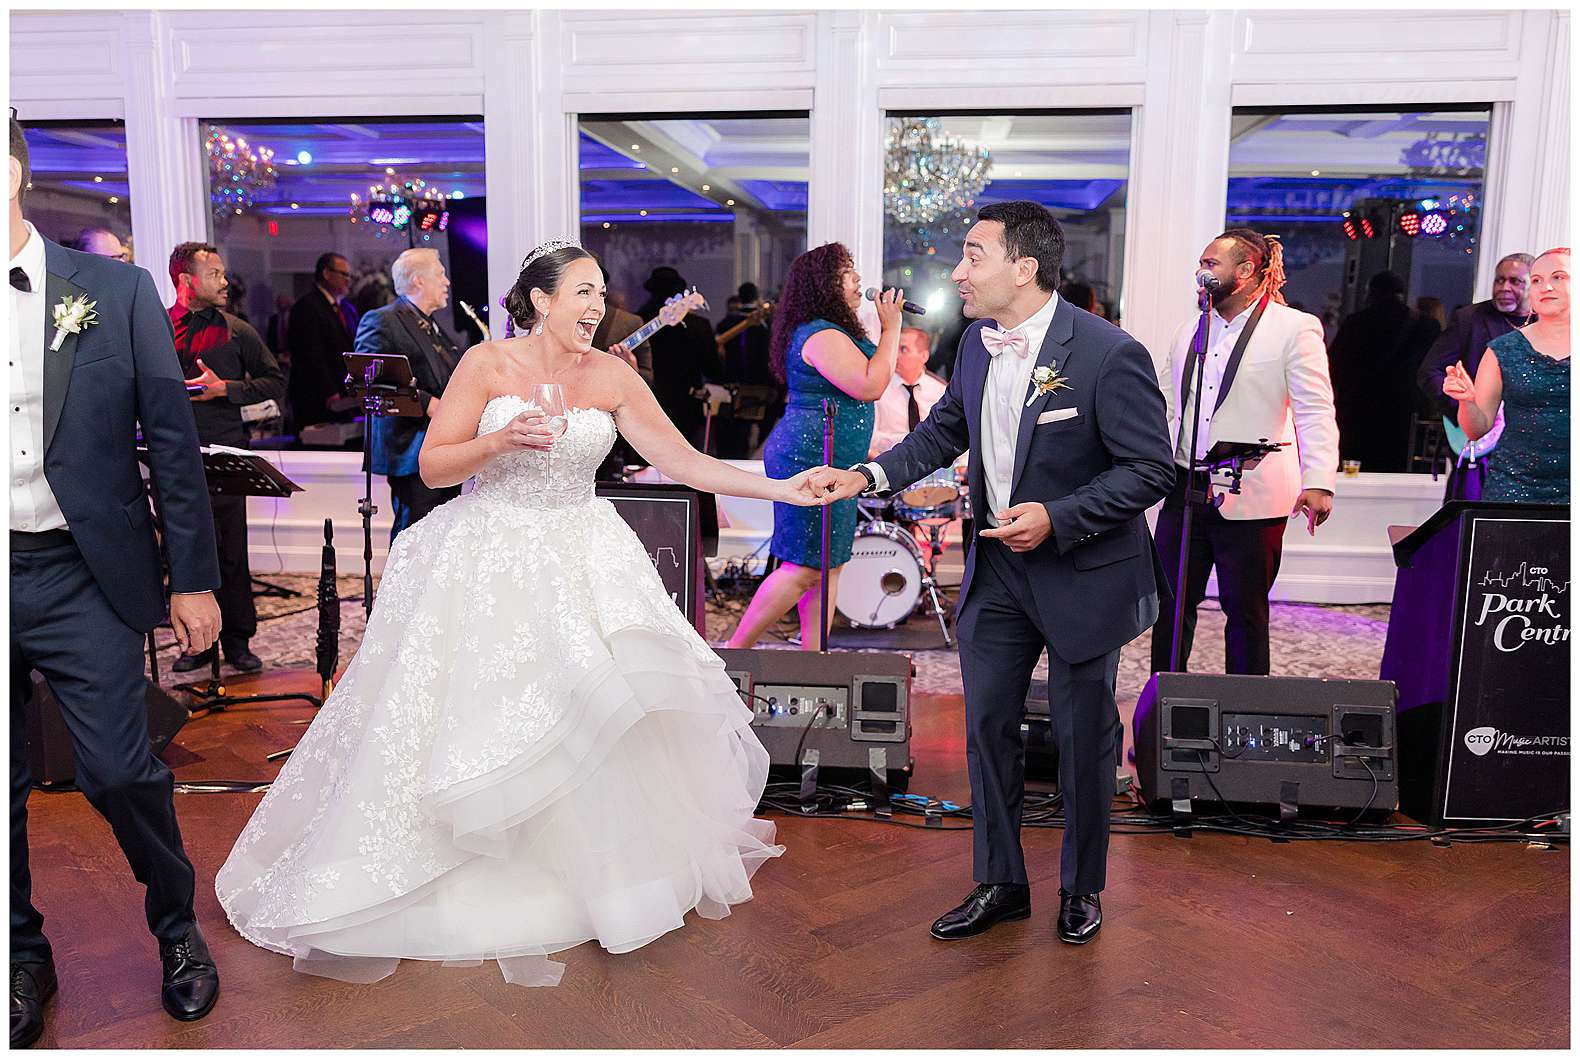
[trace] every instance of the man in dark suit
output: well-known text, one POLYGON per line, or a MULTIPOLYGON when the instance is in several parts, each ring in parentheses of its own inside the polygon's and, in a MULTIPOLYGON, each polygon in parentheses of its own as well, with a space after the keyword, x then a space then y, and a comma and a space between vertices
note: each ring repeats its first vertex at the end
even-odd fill
POLYGON ((420 417, 399 416, 374 418, 370 440, 371 470, 389 477, 393 510, 391 540, 440 505, 460 495, 460 486, 434 490, 423 483, 419 474, 418 457, 429 423, 438 410, 442 394, 462 355, 459 347, 432 315, 448 302, 450 283, 436 251, 428 247, 405 250, 392 265, 393 285, 399 296, 395 302, 365 314, 357 331, 355 352, 367 354, 398 354, 408 357, 424 414, 420 417))
MULTIPOLYGON (((678 325, 660 330, 649 340, 652 350, 653 392, 664 412, 688 440, 700 449, 703 438, 704 406, 692 393, 706 381, 717 381, 723 377, 723 364, 714 340, 712 325, 699 314, 690 314, 678 325)), ((689 285, 677 270, 668 265, 654 269, 643 285, 650 296, 636 314, 644 320, 656 318, 667 299, 686 290, 689 285)))
POLYGON ((358 405, 346 390, 343 354, 351 351, 358 324, 358 313, 345 298, 350 291, 351 275, 346 257, 328 252, 319 258, 315 267, 314 287, 293 305, 288 317, 286 344, 291 354, 289 393, 296 430, 304 426, 333 421, 350 422, 358 405))
MULTIPOLYGON (((168 268, 176 290, 176 303, 169 309, 178 357, 188 386, 202 388, 191 397, 200 443, 245 448, 248 440, 241 407, 269 400, 284 401, 285 375, 252 325, 224 310, 231 287, 216 246, 187 241, 173 249, 168 268)), ((218 596, 223 619, 218 648, 231 665, 242 672, 257 672, 263 663, 249 648, 257 623, 248 552, 247 507, 245 496, 211 496, 222 579, 218 596)), ((179 673, 211 665, 213 647, 207 652, 179 657, 171 667, 179 673)))
POLYGON ((150 276, 139 267, 63 248, 41 237, 22 215, 22 194, 29 176, 27 143, 15 118, 10 121, 10 374, 11 966, 11 1045, 28 1047, 44 1032, 44 1007, 58 984, 42 916, 33 905, 27 834, 28 767, 26 709, 36 668, 54 691, 73 741, 77 786, 110 825, 137 878, 147 887, 145 910, 163 962, 162 1006, 178 1020, 201 1019, 217 999, 218 975, 194 916, 194 870, 183 849, 174 807, 172 773, 150 752, 142 649, 146 634, 167 615, 159 549, 136 450, 137 427, 144 435, 170 572, 169 619, 182 650, 201 651, 216 639, 220 617, 212 591, 219 583, 211 514, 193 419, 166 314, 150 276))
POLYGON ((1154 623, 1159 611, 1159 577, 1144 512, 1168 493, 1174 475, 1162 393, 1148 351, 1126 333, 1054 294, 1065 241, 1056 219, 1036 202, 1007 202, 984 206, 966 238, 963 259, 952 274, 972 322, 963 335, 948 389, 923 422, 895 447, 851 471, 827 471, 817 483, 838 498, 905 487, 969 451, 970 495, 982 498, 960 592, 959 631, 974 828, 974 892, 933 924, 932 936, 946 941, 981 933, 998 922, 1030 915, 1029 886, 1019 840, 1024 770, 1020 726, 1032 673, 1045 646, 1049 661, 1049 691, 1065 814, 1058 936, 1076 945, 1091 940, 1100 926, 1111 805, 1122 737, 1114 691, 1120 648, 1154 623))

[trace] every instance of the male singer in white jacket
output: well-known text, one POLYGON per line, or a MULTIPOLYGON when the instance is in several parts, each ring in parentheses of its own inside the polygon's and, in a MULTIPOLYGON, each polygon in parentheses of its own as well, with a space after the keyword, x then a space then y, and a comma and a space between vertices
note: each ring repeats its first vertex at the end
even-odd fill
MULTIPOLYGON (((1338 432, 1321 321, 1283 303, 1282 249, 1276 238, 1245 228, 1231 228, 1209 244, 1198 263, 1218 280, 1212 298, 1196 454, 1199 461, 1216 442, 1292 442, 1245 472, 1239 494, 1228 493, 1225 476, 1217 475, 1213 492, 1222 498, 1221 507, 1197 507, 1193 516, 1180 656, 1177 667, 1170 666, 1173 608, 1165 605, 1152 633, 1151 670, 1187 670, 1196 617, 1209 574, 1216 567, 1220 602, 1226 618, 1226 671, 1232 674, 1269 674, 1269 594, 1278 571, 1287 520, 1304 514, 1310 534, 1330 516, 1338 461, 1338 432)), ((1192 348, 1199 318, 1193 315, 1175 334, 1162 382, 1175 449, 1176 481, 1159 514, 1154 539, 1166 575, 1176 592, 1190 452, 1190 412, 1195 409, 1196 373, 1192 348)))

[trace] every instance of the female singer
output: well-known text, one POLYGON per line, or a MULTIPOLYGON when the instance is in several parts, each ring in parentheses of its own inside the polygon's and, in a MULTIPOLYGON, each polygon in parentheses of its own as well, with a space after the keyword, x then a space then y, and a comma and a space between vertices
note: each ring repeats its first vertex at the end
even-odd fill
MULTIPOLYGON (((875 347, 856 315, 861 299, 861 280, 846 246, 831 243, 806 251, 791 264, 774 316, 770 344, 770 364, 775 377, 788 386, 787 407, 764 447, 765 469, 770 476, 787 476, 824 464, 824 398, 832 398, 835 406, 832 466, 849 467, 867 458, 874 420, 873 405, 886 388, 894 370, 899 343, 903 292, 891 288, 876 299, 882 332, 875 347)), ((771 551, 782 563, 760 586, 727 645, 733 648, 750 647, 794 605, 799 608, 803 650, 820 650, 826 630, 820 629, 821 513, 775 502, 771 551)), ((838 569, 852 557, 857 502, 849 499, 830 506, 829 609, 837 595, 838 569)))
POLYGON ((1442 388, 1445 395, 1459 402, 1458 423, 1469 439, 1476 440, 1492 428, 1500 401, 1504 407, 1506 426, 1498 447, 1498 460, 1489 465, 1481 499, 1487 501, 1565 504, 1569 503, 1570 359, 1569 247, 1547 250, 1531 264, 1528 291, 1535 322, 1491 341, 1473 380, 1459 363, 1449 365, 1442 388))

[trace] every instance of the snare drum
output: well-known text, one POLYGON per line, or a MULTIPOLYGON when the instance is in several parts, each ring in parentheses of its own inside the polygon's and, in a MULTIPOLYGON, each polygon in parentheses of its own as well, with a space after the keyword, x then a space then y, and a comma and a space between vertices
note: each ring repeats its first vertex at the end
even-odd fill
POLYGON ((859 527, 854 539, 852 557, 841 569, 835 605, 853 627, 889 629, 907 619, 922 598, 924 567, 921 550, 909 530, 888 522, 875 521, 859 527))
POLYGON ((942 468, 915 483, 900 493, 894 501, 894 514, 901 520, 915 523, 948 522, 960 517, 959 508, 960 488, 953 468, 942 468))

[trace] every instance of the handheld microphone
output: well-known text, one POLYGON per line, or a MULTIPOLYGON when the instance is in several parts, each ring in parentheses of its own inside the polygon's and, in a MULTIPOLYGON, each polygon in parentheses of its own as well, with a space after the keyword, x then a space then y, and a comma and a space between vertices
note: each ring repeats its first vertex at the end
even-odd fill
MULTIPOLYGON (((920 304, 904 299, 902 307, 903 311, 915 315, 925 315, 927 309, 920 304)), ((880 294, 876 287, 869 287, 864 291, 864 296, 867 300, 875 302, 880 294)))
POLYGON ((1210 292, 1216 291, 1222 286, 1222 282, 1210 270, 1202 269, 1196 274, 1195 281, 1198 288, 1210 292))

